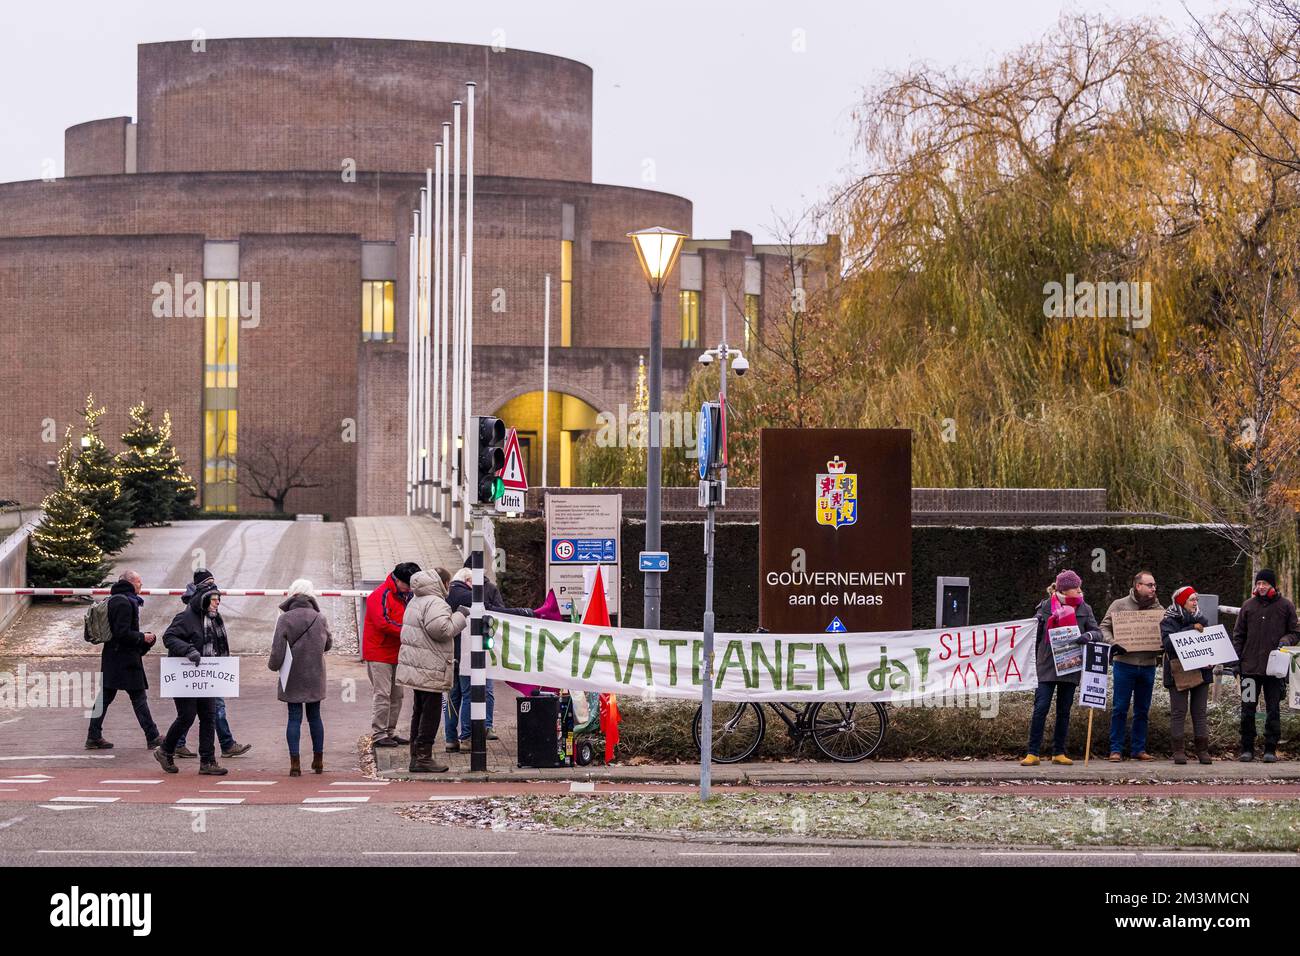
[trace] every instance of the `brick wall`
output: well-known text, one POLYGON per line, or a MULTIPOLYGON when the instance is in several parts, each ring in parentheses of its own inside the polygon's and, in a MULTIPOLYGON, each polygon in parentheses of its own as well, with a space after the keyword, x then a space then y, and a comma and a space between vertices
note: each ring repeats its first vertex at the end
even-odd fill
POLYGON ((123 174, 126 170, 126 129, 131 121, 130 117, 115 117, 83 123, 69 128, 65 132, 64 174, 68 177, 108 174, 123 174))

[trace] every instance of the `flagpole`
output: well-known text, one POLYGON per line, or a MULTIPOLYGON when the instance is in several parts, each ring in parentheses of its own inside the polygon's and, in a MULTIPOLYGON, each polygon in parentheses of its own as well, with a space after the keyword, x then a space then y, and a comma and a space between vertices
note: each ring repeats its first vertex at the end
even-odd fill
MULTIPOLYGON (((466 206, 465 229, 465 261, 462 298, 464 312, 466 352, 464 378, 465 395, 464 410, 466 434, 472 426, 473 404, 473 330, 474 312, 473 308, 474 224, 474 158, 475 136, 475 102, 476 84, 471 81, 466 84, 467 91, 466 104, 466 206)), ((467 538, 470 530, 467 522, 466 529, 467 538)))
POLYGON ((407 427, 406 512, 409 516, 413 511, 414 497, 415 454, 414 449, 415 431, 414 414, 416 397, 414 382, 416 363, 415 350, 416 334, 416 321, 415 317, 417 278, 417 250, 418 214, 413 214, 413 223, 408 245, 408 314, 407 349, 408 353, 407 406, 407 427))
POLYGON ((432 414, 430 450, 432 461, 432 474, 430 513, 436 519, 441 511, 441 491, 440 468, 441 446, 439 390, 440 370, 437 360, 440 337, 438 317, 440 313, 440 224, 444 211, 441 200, 442 144, 435 143, 434 153, 433 194, 434 211, 430 231, 432 237, 431 256, 432 269, 431 274, 432 307, 430 311, 430 322, 432 337, 430 360, 432 379, 432 414))
POLYGON ((549 424, 549 365, 550 329, 551 275, 547 272, 544 283, 544 333, 542 423, 542 448, 541 487, 548 488, 548 446, 549 424))
POLYGON ((440 306, 441 344, 440 364, 441 368, 440 425, 439 431, 441 446, 439 469, 440 505, 440 514, 444 527, 450 527, 452 499, 448 486, 448 455, 452 453, 448 435, 450 416, 448 412, 448 361, 449 341, 448 337, 449 291, 450 286, 448 245, 449 239, 449 180, 448 176, 450 155, 449 124, 445 121, 442 125, 441 176, 441 204, 440 281, 441 285, 440 306))

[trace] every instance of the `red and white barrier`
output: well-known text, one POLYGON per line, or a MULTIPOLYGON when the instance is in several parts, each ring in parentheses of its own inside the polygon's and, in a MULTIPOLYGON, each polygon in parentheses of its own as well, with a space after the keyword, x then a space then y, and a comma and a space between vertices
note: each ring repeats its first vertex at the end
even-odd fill
MULTIPOLYGON (((99 588, 0 588, 0 595, 39 596, 108 596, 112 590, 106 586, 99 588)), ((290 592, 286 589, 220 589, 221 596, 242 597, 261 596, 270 597, 286 597, 290 592)), ((323 590, 314 592, 315 597, 363 598, 368 596, 370 592, 365 590, 323 590)), ((182 596, 186 589, 153 589, 145 588, 138 593, 143 596, 182 596)))

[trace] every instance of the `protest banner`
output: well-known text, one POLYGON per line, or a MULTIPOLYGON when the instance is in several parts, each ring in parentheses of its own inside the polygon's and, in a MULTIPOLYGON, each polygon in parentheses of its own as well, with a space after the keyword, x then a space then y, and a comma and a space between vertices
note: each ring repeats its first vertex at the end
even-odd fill
POLYGON ((1170 640, 1184 668, 1189 670, 1221 664, 1228 664, 1238 660, 1238 656, 1223 625, 1207 626, 1203 631, 1191 630, 1177 632, 1170 635, 1170 640))
POLYGON ((1162 648, 1160 625, 1165 613, 1164 609, 1158 608, 1134 611, 1118 611, 1113 616, 1112 624, 1114 635, 1114 644, 1124 649, 1126 653, 1141 652, 1159 652, 1162 648))
POLYGON ((199 665, 193 665, 187 659, 170 657, 160 659, 160 697, 168 698, 237 698, 239 694, 239 658, 235 656, 202 658, 199 665))
MULTIPOLYGON (((914 631, 795 634, 716 634, 714 699, 728 701, 818 701, 837 700, 898 702, 951 692, 990 693, 1032 690, 1037 684, 1034 641, 1037 622, 1031 619, 982 626, 914 631)), ((490 628, 494 638, 487 669, 488 678, 585 691, 613 691, 665 699, 700 700, 703 668, 703 635, 693 632, 598 627, 492 614, 490 628)))

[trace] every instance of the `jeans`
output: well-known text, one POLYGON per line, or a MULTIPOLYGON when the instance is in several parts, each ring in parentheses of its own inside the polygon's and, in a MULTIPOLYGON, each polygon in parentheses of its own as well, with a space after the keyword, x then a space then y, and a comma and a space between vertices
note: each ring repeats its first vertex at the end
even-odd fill
POLYGON ((444 738, 446 743, 450 744, 458 741, 462 708, 464 711, 464 723, 468 729, 469 702, 468 693, 462 700, 461 683, 459 678, 454 681, 450 690, 444 697, 444 738))
MULTIPOLYGON (((226 701, 222 698, 213 698, 214 706, 215 732, 223 750, 230 750, 236 742, 228 723, 226 712, 226 701)), ((185 748, 186 742, 184 733, 176 746, 185 748)))
POLYGON ((202 760, 209 761, 215 758, 215 698, 175 698, 177 714, 176 719, 168 730, 162 749, 165 754, 174 755, 178 746, 188 732, 197 716, 199 723, 199 753, 202 760))
MULTIPOLYGON (((152 741, 160 735, 149 708, 146 689, 121 691, 128 694, 137 720, 146 737, 146 742, 152 741)), ((118 692, 117 688, 103 688, 95 708, 97 715, 91 719, 87 736, 88 740, 96 741, 102 739, 103 722, 108 709, 118 692)))
POLYGON ((419 745, 432 746, 435 741, 442 708, 442 694, 438 692, 429 692, 416 689, 414 695, 410 734, 412 746, 419 745))
POLYGON ((1065 682, 1040 682, 1036 690, 1027 753, 1033 755, 1039 755, 1045 728, 1047 713, 1051 706, 1053 693, 1056 692, 1056 717, 1053 744, 1053 755, 1065 755, 1070 715, 1076 684, 1065 682))
POLYGON ((1241 679, 1242 696, 1240 720, 1241 748, 1244 752, 1253 750, 1256 733, 1256 717, 1258 698, 1262 693, 1266 706, 1266 716, 1264 740, 1265 753, 1274 753, 1281 736, 1280 705, 1285 679, 1262 675, 1251 676, 1243 675, 1241 679))
POLYGON ((1116 661, 1113 666, 1113 693, 1110 738, 1110 753, 1123 753, 1127 720, 1131 701, 1133 714, 1130 755, 1135 756, 1146 751, 1150 704, 1155 682, 1155 665, 1143 666, 1116 661))
POLYGON ((286 731, 286 739, 291 757, 299 757, 301 723, 305 706, 313 750, 317 755, 324 752, 324 730, 320 712, 320 701, 304 703, 288 702, 288 721, 286 731))
MULTIPOLYGON (((460 714, 459 741, 468 741, 471 736, 471 677, 466 673, 458 678, 458 687, 460 699, 459 706, 460 714)), ((486 716, 485 727, 490 730, 493 726, 493 718, 494 700, 493 681, 489 679, 486 683, 486 716)))

